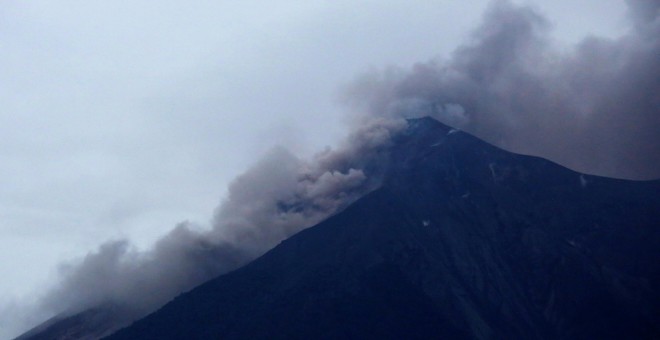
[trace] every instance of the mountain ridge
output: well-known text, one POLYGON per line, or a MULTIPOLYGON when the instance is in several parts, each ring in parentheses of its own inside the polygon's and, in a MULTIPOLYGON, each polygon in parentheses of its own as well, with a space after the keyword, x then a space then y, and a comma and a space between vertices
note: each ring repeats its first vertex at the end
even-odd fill
POLYGON ((391 162, 382 186, 320 224, 296 234, 245 267, 212 280, 179 297, 155 313, 107 339, 154 338, 294 338, 317 337, 326 338, 418 338, 439 337, 462 338, 616 338, 621 336, 650 337, 660 334, 652 321, 658 316, 658 252, 657 197, 660 181, 630 182, 580 174, 540 158, 512 154, 428 119, 412 121, 409 130, 394 139, 391 162))
POLYGON ((152 314, 106 339, 305 338, 518 338, 541 339, 594 337, 607 339, 620 337, 655 338, 660 332, 653 322, 660 314, 660 255, 659 196, 660 181, 627 181, 582 174, 541 158, 510 153, 429 118, 408 120, 408 128, 393 137, 386 163, 372 165, 383 177, 381 186, 317 225, 297 233, 246 266, 220 276, 182 294, 152 314))

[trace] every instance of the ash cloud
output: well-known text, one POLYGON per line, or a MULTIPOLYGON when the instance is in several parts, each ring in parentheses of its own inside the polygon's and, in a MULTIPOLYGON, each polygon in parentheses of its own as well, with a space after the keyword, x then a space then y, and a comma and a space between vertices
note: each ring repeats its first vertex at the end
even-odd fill
POLYGON ((657 177, 660 173, 660 88, 658 3, 650 1, 630 2, 632 25, 628 34, 617 39, 589 37, 569 52, 554 48, 547 21, 534 10, 498 0, 490 8, 470 41, 457 49, 449 60, 421 63, 408 70, 393 68, 365 76, 349 90, 348 99, 360 113, 354 119, 354 132, 338 150, 324 150, 310 161, 301 160, 283 149, 274 149, 230 185, 228 197, 215 211, 211 230, 202 230, 189 223, 182 223, 164 237, 149 251, 137 251, 126 241, 108 242, 78 262, 62 267, 62 281, 43 299, 40 308, 54 312, 73 313, 101 305, 119 306, 129 321, 150 312, 175 296, 213 277, 239 267, 265 252, 287 237, 332 215, 366 193, 378 187, 388 156, 386 150, 392 136, 405 127, 405 118, 429 115, 513 151, 543 156, 583 172, 639 179, 657 177))
POLYGON ((445 123, 465 130, 508 150, 545 157, 579 171, 606 176, 634 179, 652 179, 660 176, 660 26, 658 15, 659 2, 650 0, 628 1, 631 24, 628 33, 616 39, 588 37, 571 49, 560 48, 551 38, 549 22, 534 10, 505 1, 494 1, 484 16, 483 23, 473 34, 470 41, 459 47, 446 62, 434 61, 416 64, 412 69, 393 68, 365 75, 348 91, 347 98, 359 111, 375 116, 407 117, 430 115, 445 123))
POLYGON ((386 148, 392 135, 407 125, 404 120, 383 120, 375 119, 356 130, 339 149, 322 151, 310 161, 301 160, 282 148, 275 148, 230 184, 228 197, 216 210, 210 230, 203 230, 188 222, 182 223, 157 242, 152 250, 144 252, 138 251, 126 240, 108 242, 79 261, 61 267, 62 281, 43 299, 39 308, 66 315, 101 306, 112 309, 119 325, 143 316, 164 304, 178 294, 218 275, 239 267, 267 251, 289 236, 330 216, 379 185, 381 167, 372 165, 387 162, 386 148))

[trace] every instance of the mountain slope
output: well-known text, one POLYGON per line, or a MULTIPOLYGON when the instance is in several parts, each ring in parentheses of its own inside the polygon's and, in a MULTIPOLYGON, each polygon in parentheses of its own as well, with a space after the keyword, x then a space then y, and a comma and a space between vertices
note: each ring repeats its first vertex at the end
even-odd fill
POLYGON ((660 181, 634 182, 583 175, 542 159, 505 152, 462 132, 451 129, 431 119, 410 120, 409 128, 394 141, 383 185, 333 217, 294 236, 245 267, 214 279, 180 296, 156 312, 107 339, 312 338, 524 338, 528 339, 583 338, 659 338, 658 320, 660 315, 660 181))
POLYGON ((46 321, 15 339, 16 340, 52 340, 59 339, 94 340, 111 334, 121 328, 127 325, 131 322, 131 318, 126 317, 126 312, 116 306, 104 305, 96 308, 92 308, 72 315, 65 314, 56 316, 46 321))

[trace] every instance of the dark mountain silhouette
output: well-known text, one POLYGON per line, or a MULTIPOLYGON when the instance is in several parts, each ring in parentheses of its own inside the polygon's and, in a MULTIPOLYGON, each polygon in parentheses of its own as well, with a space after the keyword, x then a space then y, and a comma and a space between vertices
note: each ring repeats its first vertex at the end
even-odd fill
MULTIPOLYGON (((660 339, 660 181, 627 181, 580 174, 543 159, 506 152, 465 133, 451 129, 434 120, 425 118, 409 121, 409 128, 395 138, 382 185, 338 214, 313 227, 296 234, 245 267, 219 277, 181 295, 151 315, 108 337, 112 340, 129 339, 374 338, 529 339, 660 339)), ((33 335, 27 339, 58 338, 33 335)))

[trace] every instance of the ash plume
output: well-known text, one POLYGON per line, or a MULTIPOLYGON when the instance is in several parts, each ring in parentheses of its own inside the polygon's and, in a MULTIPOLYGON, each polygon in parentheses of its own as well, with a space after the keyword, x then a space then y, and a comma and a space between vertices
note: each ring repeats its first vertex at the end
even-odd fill
POLYGON ((456 49, 447 62, 431 61, 417 64, 411 69, 394 68, 365 75, 348 92, 347 99, 359 112, 374 116, 406 117, 430 115, 445 123, 458 127, 508 150, 545 157, 576 170, 600 175, 632 179, 651 179, 660 176, 660 39, 659 2, 648 0, 628 1, 631 23, 628 33, 616 39, 588 37, 571 49, 560 48, 551 38, 549 22, 532 9, 501 1, 494 2, 486 12, 482 24, 465 44, 456 49))
POLYGON ((289 236, 326 218, 378 186, 380 177, 376 170, 365 169, 364 165, 387 161, 386 147, 392 134, 406 126, 403 120, 375 120, 356 130, 338 150, 326 150, 316 155, 312 161, 303 161, 282 148, 275 148, 230 184, 228 197, 217 209, 210 230, 202 230, 187 222, 182 223, 158 241, 150 251, 139 252, 125 240, 107 242, 78 262, 61 267, 62 281, 43 299, 41 308, 57 313, 73 314, 96 306, 110 306, 121 314, 121 320, 127 322, 151 312, 178 294, 218 275, 239 267, 267 251, 289 236))
POLYGON ((405 117, 430 116, 512 151, 543 156, 582 172, 637 179, 653 178, 660 175, 660 25, 657 1, 629 1, 632 25, 626 35, 616 39, 588 37, 569 52, 555 48, 550 38, 548 22, 531 8, 514 5, 506 1, 496 1, 485 14, 483 24, 474 33, 471 40, 456 50, 447 62, 432 61, 415 65, 411 70, 393 68, 364 76, 349 89, 347 97, 357 112, 354 131, 340 149, 321 152, 310 161, 302 160, 283 149, 275 149, 230 184, 228 197, 215 211, 211 230, 202 230, 187 222, 181 224, 157 242, 153 249, 142 252, 136 250, 126 241, 108 242, 76 263, 62 267, 62 281, 43 299, 40 308, 51 311, 73 313, 104 304, 120 306, 129 320, 145 315, 180 293, 218 275, 239 267, 265 252, 287 237, 332 215, 379 185, 381 172, 387 162, 386 148, 392 136, 405 127, 405 117))

